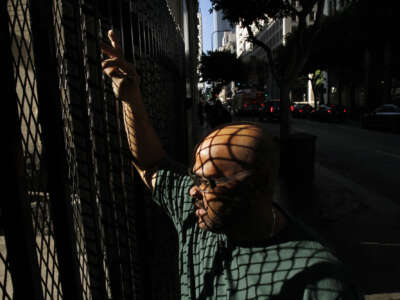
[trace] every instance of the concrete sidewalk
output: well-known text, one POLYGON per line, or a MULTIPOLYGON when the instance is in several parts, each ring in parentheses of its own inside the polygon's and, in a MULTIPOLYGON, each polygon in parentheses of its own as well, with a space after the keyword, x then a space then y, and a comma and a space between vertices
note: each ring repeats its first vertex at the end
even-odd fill
POLYGON ((314 190, 310 199, 305 199, 301 197, 297 199, 287 199, 287 194, 280 184, 278 201, 293 213, 315 229, 331 242, 341 259, 352 268, 357 279, 360 287, 369 300, 376 299, 400 299, 400 262, 398 258, 400 251, 400 206, 385 198, 379 196, 346 178, 316 163, 315 170, 314 190), (305 203, 293 203, 297 200, 305 203))

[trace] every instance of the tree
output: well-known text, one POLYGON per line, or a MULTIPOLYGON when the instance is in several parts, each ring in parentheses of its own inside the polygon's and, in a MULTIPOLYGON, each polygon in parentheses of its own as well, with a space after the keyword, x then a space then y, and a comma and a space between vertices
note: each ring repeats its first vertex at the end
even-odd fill
POLYGON ((228 51, 210 51, 206 53, 208 54, 203 54, 201 58, 200 68, 199 68, 203 82, 213 83, 212 97, 214 98, 216 94, 219 94, 223 87, 229 83, 233 81, 240 81, 244 79, 244 67, 241 61, 233 54, 228 51))
POLYGON ((317 108, 317 102, 320 102, 322 93, 321 90, 322 89, 325 82, 325 79, 322 71, 318 69, 312 74, 308 76, 308 79, 311 83, 312 88, 314 96, 314 108, 317 108))
POLYGON ((260 47, 266 52, 269 68, 275 80, 280 88, 281 110, 282 115, 281 122, 281 139, 284 145, 289 139, 290 130, 289 107, 289 92, 291 85, 293 85, 304 66, 310 54, 314 40, 318 33, 324 6, 325 0, 266 0, 262 1, 254 0, 249 0, 245 2, 236 0, 211 0, 214 9, 223 11, 224 17, 233 24, 238 24, 247 29, 249 41, 260 47), (258 39, 254 29, 259 29, 271 22, 281 19, 285 17, 297 18, 298 22, 297 28, 286 41, 286 42, 277 53, 279 57, 273 55, 273 51, 267 43, 258 39), (310 25, 307 24, 307 17, 313 14, 314 22, 310 25), (316 8, 314 15, 314 7, 316 8))

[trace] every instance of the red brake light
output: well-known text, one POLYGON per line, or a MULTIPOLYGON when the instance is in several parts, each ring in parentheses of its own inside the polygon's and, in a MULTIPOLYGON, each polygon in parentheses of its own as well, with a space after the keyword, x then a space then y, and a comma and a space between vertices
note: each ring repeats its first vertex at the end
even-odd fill
POLYGON ((300 109, 299 112, 302 113, 303 111, 304 110, 300 109))
POLYGON ((332 110, 330 109, 328 109, 328 113, 332 113, 332 110))
POLYGON ((270 108, 270 112, 273 113, 274 111, 274 107, 272 105, 270 108))
POLYGON ((265 107, 265 104, 263 103, 262 102, 261 107, 265 107))
POLYGON ((290 107, 291 112, 295 111, 294 110, 294 106, 292 104, 290 107))
POLYGON ((344 109, 344 113, 348 112, 346 111, 348 110, 344 109))

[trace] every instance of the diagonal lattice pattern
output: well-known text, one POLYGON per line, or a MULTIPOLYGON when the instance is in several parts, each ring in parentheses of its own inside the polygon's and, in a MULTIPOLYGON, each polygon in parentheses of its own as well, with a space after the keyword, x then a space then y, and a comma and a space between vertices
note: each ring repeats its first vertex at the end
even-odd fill
POLYGON ((36 237, 35 247, 39 266, 41 273, 41 280, 44 299, 62 299, 62 291, 59 278, 58 267, 58 261, 54 246, 52 222, 49 216, 49 197, 46 186, 47 174, 45 166, 42 162, 43 152, 41 127, 39 121, 39 102, 37 93, 36 70, 33 52, 32 31, 31 27, 29 6, 26 1, 10 1, 8 7, 10 19, 9 27, 11 39, 11 45, 13 57, 14 75, 16 86, 19 119, 22 136, 22 148, 25 160, 25 165, 27 192, 26 201, 30 202, 34 233, 36 237))
MULTIPOLYGON (((176 246, 170 247, 168 254, 160 256, 161 245, 157 245, 151 237, 162 236, 159 243, 175 245, 171 226, 165 227, 162 218, 142 199, 147 197, 135 176, 125 135, 121 102, 115 101, 109 80, 102 73, 100 63, 103 58, 99 50, 100 41, 106 40, 106 32, 112 27, 119 35, 126 57, 135 62, 142 79, 143 96, 150 115, 166 149, 177 158, 184 157, 184 150, 177 146, 185 133, 183 113, 184 85, 184 46, 181 20, 175 20, 165 0, 133 1, 52 0, 45 4, 29 0, 7 0, 8 26, 13 72, 12 76, 15 86, 21 149, 23 153, 24 185, 23 199, 29 208, 28 214, 33 236, 34 262, 37 266, 40 288, 39 299, 64 299, 69 292, 66 287, 75 287, 80 299, 149 299, 149 297, 175 299, 177 294, 176 275, 176 246), (74 235, 68 239, 73 253, 67 261, 57 244, 64 238, 60 233, 74 235), (46 105, 55 106, 54 116, 49 116, 46 105), (49 73, 56 75, 51 85, 47 83, 49 73), (49 57, 39 56, 42 50, 48 51, 49 57), (50 182, 60 187, 62 191, 55 191, 50 182), (63 156, 54 155, 58 148, 62 152, 63 156), (55 218, 64 217, 65 225, 55 218), (62 208, 72 212, 62 214, 62 208), (155 285, 159 286, 158 291, 150 288, 155 285), (155 216, 160 222, 150 221, 155 216), (53 139, 61 135, 60 142, 53 139), (65 168, 53 166, 59 163, 65 168)), ((13 276, 7 256, 6 245, 2 241, 0 257, 1 274, 0 281, 1 299, 13 299, 14 289, 13 276)))
POLYGON ((14 298, 12 298, 13 292, 13 288, 11 274, 8 260, 7 259, 7 252, 4 237, 1 237, 0 240, 0 299, 4 300, 8 299, 10 300, 14 298))

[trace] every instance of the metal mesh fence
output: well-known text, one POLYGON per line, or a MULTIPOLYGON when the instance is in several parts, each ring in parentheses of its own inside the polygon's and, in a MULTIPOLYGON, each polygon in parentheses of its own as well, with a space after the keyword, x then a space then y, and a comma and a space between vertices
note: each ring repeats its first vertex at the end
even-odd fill
POLYGON ((21 143, 24 156, 26 185, 27 194, 26 199, 30 204, 34 231, 36 239, 35 247, 38 263, 41 273, 41 281, 44 299, 62 299, 62 291, 58 271, 58 260, 54 246, 54 239, 53 224, 48 212, 49 197, 46 186, 46 179, 47 173, 46 168, 42 162, 43 155, 42 138, 42 132, 39 120, 38 100, 35 64, 33 52, 32 31, 30 20, 30 15, 28 3, 24 1, 8 1, 9 26, 13 59, 14 78, 16 85, 18 112, 22 136, 21 143))
MULTIPOLYGON (((136 63, 141 79, 143 97, 154 126, 158 132, 166 149, 176 157, 182 157, 184 151, 178 146, 185 135, 183 111, 184 85, 184 47, 182 33, 171 15, 166 0, 134 1, 50 0, 46 1, 8 0, 1 8, 8 26, 1 25, 2 40, 9 44, 10 70, 10 82, 14 83, 8 95, 16 104, 17 137, 15 143, 10 144, 10 151, 22 152, 21 166, 23 177, 16 177, 17 185, 23 187, 15 198, 11 196, 7 201, 14 201, 17 213, 21 208, 21 222, 17 224, 27 234, 21 237, 27 246, 17 253, 10 250, 17 239, 12 234, 11 223, 3 217, 5 207, 1 208, 0 299, 15 299, 24 294, 21 273, 22 265, 17 262, 23 254, 30 253, 32 269, 26 271, 25 278, 36 278, 30 286, 35 293, 29 299, 149 299, 148 287, 152 285, 145 281, 154 273, 145 270, 149 263, 146 253, 153 224, 145 221, 150 207, 143 204, 143 192, 134 173, 121 117, 122 105, 114 99, 110 82, 102 73, 100 62, 102 58, 99 48, 100 42, 105 39, 107 30, 113 28, 120 36, 125 56, 136 63)), ((173 298, 177 291, 163 289, 173 298)))
POLYGON ((5 299, 12 299, 13 291, 12 281, 10 269, 8 260, 7 259, 7 251, 5 246, 5 242, 3 237, 1 237, 0 244, 1 249, 0 258, 0 299, 4 300, 5 299))

